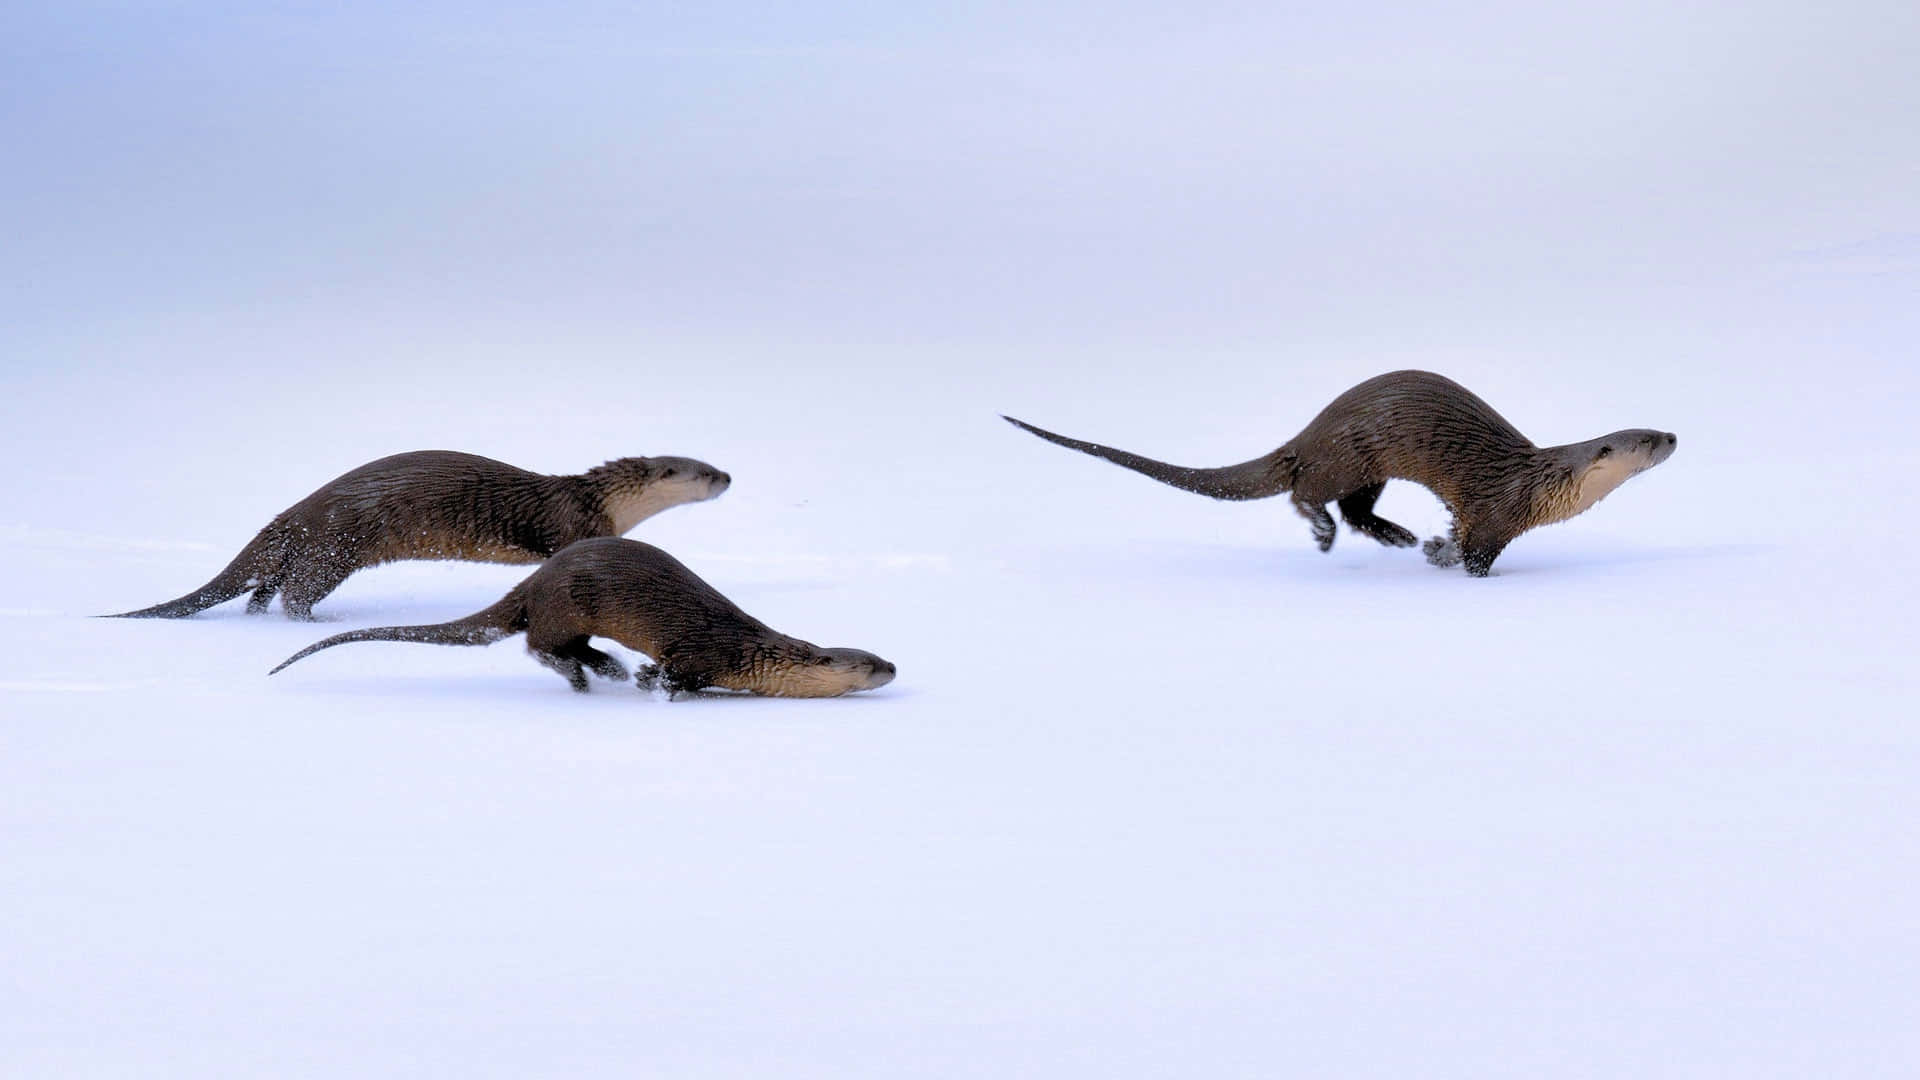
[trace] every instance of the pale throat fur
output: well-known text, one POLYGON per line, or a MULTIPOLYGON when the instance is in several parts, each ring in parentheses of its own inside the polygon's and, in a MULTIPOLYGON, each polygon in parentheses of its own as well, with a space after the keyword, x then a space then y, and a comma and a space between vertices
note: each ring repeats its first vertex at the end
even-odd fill
POLYGON ((1561 473, 1552 482, 1541 487, 1536 505, 1540 525, 1562 522, 1583 513, 1631 478, 1658 463, 1652 454, 1618 453, 1598 460, 1561 468, 1561 473))
POLYGON ((689 477, 685 479, 658 480, 639 488, 625 488, 608 492, 603 501, 603 511, 611 523, 613 536, 624 535, 642 521, 669 508, 712 498, 712 481, 698 477, 689 477))

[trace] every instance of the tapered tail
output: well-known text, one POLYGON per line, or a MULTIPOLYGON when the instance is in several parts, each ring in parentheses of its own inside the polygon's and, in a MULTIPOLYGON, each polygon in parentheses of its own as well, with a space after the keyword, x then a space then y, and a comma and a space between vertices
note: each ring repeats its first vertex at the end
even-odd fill
POLYGON ((1213 468, 1194 468, 1173 465, 1114 448, 1053 433, 1008 416, 1002 416, 1010 423, 1043 439, 1114 463, 1180 489, 1224 500, 1248 500, 1268 497, 1290 490, 1293 481, 1291 455, 1286 447, 1252 460, 1235 465, 1213 468))
POLYGON ((266 583, 271 564, 278 562, 276 550, 282 539, 271 527, 262 531, 213 579, 196 591, 166 602, 141 609, 104 616, 118 618, 181 618, 219 604, 266 583))
POLYGON ((275 674, 292 664, 319 651, 347 643, 367 641, 390 641, 469 646, 486 646, 525 630, 527 625, 522 590, 518 587, 490 608, 458 620, 436 624, 368 628, 334 635, 308 646, 283 661, 267 674, 275 674))

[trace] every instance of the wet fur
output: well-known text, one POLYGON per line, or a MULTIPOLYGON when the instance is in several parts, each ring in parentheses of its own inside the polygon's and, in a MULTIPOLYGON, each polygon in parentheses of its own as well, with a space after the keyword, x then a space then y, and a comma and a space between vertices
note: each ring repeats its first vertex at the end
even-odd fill
POLYGON ((678 691, 717 687, 785 697, 825 697, 874 688, 892 680, 895 666, 874 655, 854 649, 826 649, 780 633, 751 617, 663 550, 634 540, 606 538, 580 541, 562 550, 495 604, 468 617, 443 624, 374 628, 339 634, 306 647, 273 669, 273 674, 310 654, 341 644, 364 641, 406 641, 453 645, 485 645, 524 632, 529 653, 564 676, 575 690, 587 690, 586 672, 621 681, 629 676, 621 662, 590 645, 591 637, 607 638, 651 658, 655 664, 640 671, 640 684, 678 691))
POLYGON ((1526 530, 1574 517, 1636 473, 1666 460, 1678 441, 1671 433, 1632 428, 1581 443, 1539 448, 1477 396, 1446 377, 1423 371, 1398 371, 1369 379, 1338 396, 1291 441, 1261 458, 1222 468, 1187 468, 1049 432, 1007 416, 1009 422, 1044 439, 1118 464, 1180 488, 1221 499, 1257 499, 1287 492, 1323 552, 1331 549, 1337 527, 1327 505, 1337 505, 1349 527, 1390 547, 1417 544, 1414 533, 1372 513, 1387 480, 1405 478, 1438 494, 1454 518, 1451 536, 1429 540, 1424 549, 1435 566, 1465 565, 1470 574, 1484 577, 1503 548, 1526 530))
POLYGON ((481 456, 449 451, 417 451, 379 459, 336 478, 275 517, 213 580, 187 596, 115 617, 181 618, 252 590, 247 611, 263 613, 277 592, 287 616, 308 620, 315 605, 359 569, 398 560, 459 560, 519 564, 536 563, 576 540, 623 534, 644 518, 672 506, 717 496, 731 482, 726 474, 702 462, 678 457, 620 458, 576 475, 541 475, 481 456))

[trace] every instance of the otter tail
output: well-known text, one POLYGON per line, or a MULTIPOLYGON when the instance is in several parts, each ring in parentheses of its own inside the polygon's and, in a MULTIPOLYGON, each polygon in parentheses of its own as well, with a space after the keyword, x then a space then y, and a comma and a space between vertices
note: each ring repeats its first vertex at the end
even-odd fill
POLYGON ((527 615, 523 587, 517 586, 505 598, 486 609, 463 618, 439 624, 367 628, 334 635, 313 644, 292 655, 270 671, 271 675, 316 652, 342 644, 364 641, 398 641, 447 645, 480 646, 488 645, 527 629, 527 615))
POLYGON ((272 525, 260 531, 220 573, 196 591, 166 602, 141 609, 104 616, 118 618, 179 618, 188 616, 231 599, 266 583, 284 548, 284 538, 272 525))
POLYGON ((1010 423, 1043 439, 1114 463, 1180 489, 1224 500, 1248 500, 1268 497, 1290 490, 1293 480, 1287 447, 1240 464, 1215 468, 1195 468, 1172 465, 1125 451, 1056 434, 1011 417, 1002 416, 1010 423))

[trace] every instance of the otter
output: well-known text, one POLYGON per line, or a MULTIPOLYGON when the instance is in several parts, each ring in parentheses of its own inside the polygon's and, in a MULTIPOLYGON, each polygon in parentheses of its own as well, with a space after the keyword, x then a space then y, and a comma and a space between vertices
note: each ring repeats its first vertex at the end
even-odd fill
POLYGON ((270 675, 322 649, 358 641, 403 641, 450 645, 486 645, 525 632, 529 653, 561 674, 577 692, 588 691, 587 670, 607 680, 624 681, 629 674, 619 661, 589 644, 590 637, 607 637, 655 661, 639 670, 636 681, 644 689, 660 686, 670 694, 713 687, 784 697, 828 697, 881 687, 894 679, 895 666, 868 651, 822 647, 777 632, 750 616, 668 553, 645 543, 618 538, 581 539, 562 550, 493 605, 467 617, 440 624, 371 628, 338 634, 308 646, 273 668, 270 675))
POLYGON ((216 577, 196 591, 165 603, 109 617, 174 618, 187 616, 252 590, 246 609, 251 615, 264 612, 277 592, 287 617, 311 621, 313 606, 359 569, 397 560, 461 560, 519 564, 537 563, 578 539, 623 535, 642 520, 673 506, 715 498, 730 486, 729 475, 701 461, 682 457, 628 457, 609 461, 577 475, 541 475, 481 456, 449 451, 417 451, 384 457, 343 474, 276 516, 216 577))
POLYGON ((1388 479, 1407 479, 1433 490, 1453 516, 1450 536, 1428 539, 1423 549, 1430 563, 1447 568, 1464 562, 1467 573, 1484 578, 1503 549, 1524 531, 1577 516, 1633 476, 1666 460, 1678 444, 1674 433, 1630 428, 1583 442, 1537 447, 1481 399, 1449 378, 1409 369, 1372 377, 1338 396, 1292 439, 1267 455, 1221 468, 1186 468, 1049 432, 1008 416, 1003 419, 1043 439, 1116 463, 1178 488, 1225 500, 1250 500, 1288 492, 1322 552, 1330 550, 1337 530, 1326 504, 1336 503, 1348 527, 1387 546, 1414 546, 1414 533, 1372 512, 1388 479))

